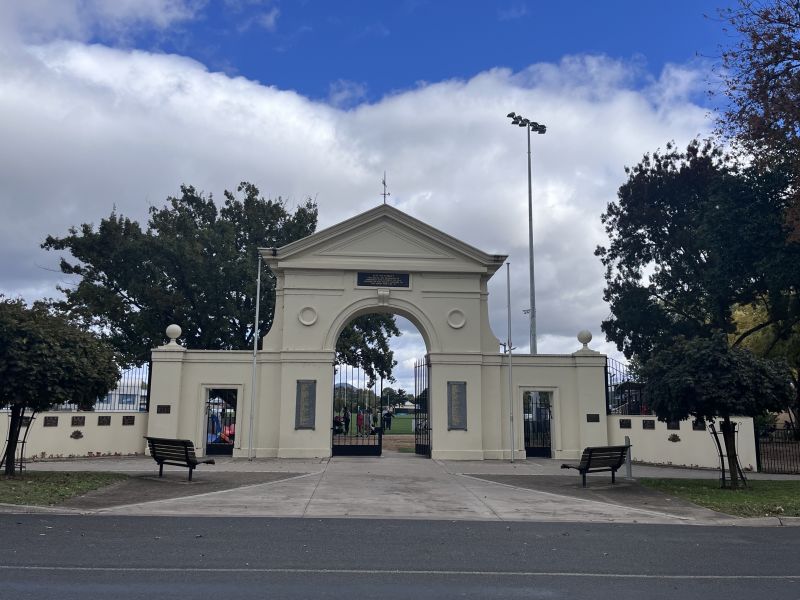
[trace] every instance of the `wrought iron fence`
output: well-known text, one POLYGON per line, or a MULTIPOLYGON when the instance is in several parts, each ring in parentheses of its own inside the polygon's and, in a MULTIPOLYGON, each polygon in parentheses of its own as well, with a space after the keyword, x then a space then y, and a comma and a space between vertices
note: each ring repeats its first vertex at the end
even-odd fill
POLYGON ((793 428, 780 429, 771 428, 757 432, 756 442, 758 471, 766 473, 787 474, 800 474, 800 430, 793 428))
POLYGON ((650 407, 646 388, 643 382, 637 380, 635 375, 628 366, 621 362, 611 358, 606 358, 606 393, 607 413, 613 415, 654 415, 650 407))
MULTIPOLYGON (((143 365, 125 370, 122 374, 114 389, 108 392, 105 396, 98 398, 94 405, 89 410, 97 412, 147 412, 149 407, 150 374, 151 372, 149 362, 143 365)), ((77 403, 66 403, 55 406, 49 410, 69 412, 81 410, 77 403)))

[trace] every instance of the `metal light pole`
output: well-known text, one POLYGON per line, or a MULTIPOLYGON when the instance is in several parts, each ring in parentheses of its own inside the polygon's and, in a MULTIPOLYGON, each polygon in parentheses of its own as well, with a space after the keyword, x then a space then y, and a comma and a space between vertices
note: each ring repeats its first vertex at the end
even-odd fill
POLYGON ((533 223, 532 198, 531 146, 530 137, 531 130, 541 135, 546 133, 546 126, 511 112, 506 116, 511 119, 511 124, 520 127, 525 127, 527 134, 528 180, 529 253, 530 297, 530 350, 531 354, 537 354, 536 327, 535 287, 534 264, 533 223))

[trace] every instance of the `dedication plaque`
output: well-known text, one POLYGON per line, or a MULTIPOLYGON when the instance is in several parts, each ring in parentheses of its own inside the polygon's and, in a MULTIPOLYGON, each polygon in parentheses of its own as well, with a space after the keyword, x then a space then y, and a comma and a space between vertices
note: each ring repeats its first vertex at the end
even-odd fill
POLYGON ((316 380, 297 380, 296 399, 296 412, 295 429, 315 429, 316 385, 316 380))
POLYGON ((357 272, 357 286, 364 287, 410 288, 410 273, 381 272, 357 272))
POLYGON ((466 382, 457 382, 449 381, 447 384, 448 416, 448 430, 467 430, 466 382))

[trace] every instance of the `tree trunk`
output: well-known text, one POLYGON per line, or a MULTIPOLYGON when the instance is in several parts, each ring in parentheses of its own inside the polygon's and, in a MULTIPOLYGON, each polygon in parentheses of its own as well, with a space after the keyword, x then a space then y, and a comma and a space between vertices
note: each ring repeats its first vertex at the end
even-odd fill
POLYGON ((736 447, 736 438, 734 425, 730 420, 730 416, 725 416, 721 428, 725 445, 725 451, 727 456, 730 479, 732 489, 737 489, 739 486, 738 461, 736 447))
POLYGON ((15 459, 17 446, 24 413, 24 407, 20 404, 15 403, 11 405, 11 414, 5 458, 5 476, 14 476, 16 473, 16 464, 15 459))

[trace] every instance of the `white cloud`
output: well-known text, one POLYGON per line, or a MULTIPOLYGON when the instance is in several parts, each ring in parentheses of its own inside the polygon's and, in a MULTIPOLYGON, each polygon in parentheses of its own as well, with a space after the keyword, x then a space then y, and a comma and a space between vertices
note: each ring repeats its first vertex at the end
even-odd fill
MULTIPOLYGON (((528 307, 526 144, 524 130, 511 127, 505 116, 511 109, 548 125, 548 134, 532 138, 538 319, 541 352, 561 352, 576 349, 575 333, 587 327, 601 343, 600 322, 609 312, 602 300, 602 269, 592 250, 605 240, 599 217, 624 179, 623 166, 637 163, 643 154, 674 138, 680 143, 711 128, 705 109, 690 102, 696 73, 685 67, 668 67, 658 80, 643 83, 639 66, 596 56, 572 56, 556 64, 535 64, 519 73, 497 68, 469 78, 428 84, 345 110, 294 93, 209 71, 201 64, 183 57, 113 49, 73 41, 26 46, 0 54, 0 135, 11 143, 0 145, 0 202, 5 218, 0 226, 0 292, 31 298, 55 295, 57 256, 38 249, 47 234, 64 235, 69 226, 98 221, 113 209, 143 221, 149 205, 159 205, 185 181, 218 196, 244 179, 256 183, 265 195, 299 202, 309 196, 318 198, 321 226, 327 226, 378 204, 382 173, 387 170, 392 202, 400 209, 490 253, 509 253, 512 266, 513 339, 521 351, 527 347, 527 322, 521 310, 528 307)), ((491 281, 491 316, 498 338, 505 339, 505 276, 491 281)))
POLYGON ((0 5, 0 34, 8 38, 20 38, 26 41, 40 43, 58 39, 87 40, 98 34, 126 37, 129 29, 141 27, 164 29, 177 22, 193 19, 206 0, 4 0, 0 5))

